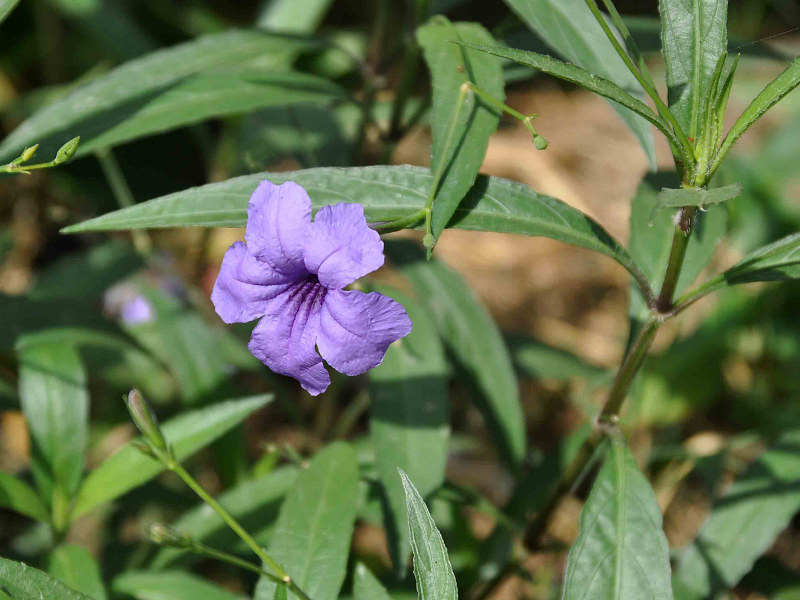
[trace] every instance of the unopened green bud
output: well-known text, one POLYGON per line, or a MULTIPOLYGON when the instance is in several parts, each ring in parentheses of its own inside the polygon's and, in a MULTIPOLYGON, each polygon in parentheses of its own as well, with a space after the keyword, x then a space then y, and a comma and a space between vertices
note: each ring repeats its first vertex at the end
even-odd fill
POLYGON ((134 389, 128 395, 125 399, 126 405, 131 416, 134 422, 143 435, 146 441, 155 449, 163 451, 167 451, 168 447, 165 439, 158 424, 157 418, 146 400, 138 390, 134 389))
POLYGON ((533 138, 533 143, 537 150, 544 150, 548 147, 549 143, 547 139, 542 136, 537 134, 533 138))
POLYGON ((25 149, 18 159, 13 162, 16 164, 20 164, 28 161, 32 159, 36 153, 38 148, 39 144, 36 144, 32 146, 25 149))
POLYGON ((436 243, 435 237, 430 233, 423 236, 423 244, 425 248, 431 250, 435 247, 436 243))
POLYGON ((75 154, 81 138, 77 136, 64 144, 58 151, 54 163, 57 165, 67 161, 75 154))
POLYGON ((192 539, 188 534, 179 532, 161 523, 153 523, 146 527, 146 532, 149 538, 155 543, 159 545, 168 546, 179 548, 189 548, 192 544, 192 539))

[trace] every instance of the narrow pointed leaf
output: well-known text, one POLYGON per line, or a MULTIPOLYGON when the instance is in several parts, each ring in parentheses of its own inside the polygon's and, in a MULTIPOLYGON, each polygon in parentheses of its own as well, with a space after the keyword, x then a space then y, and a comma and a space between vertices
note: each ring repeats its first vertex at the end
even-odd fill
POLYGON ((427 496, 443 485, 448 451, 449 420, 448 371, 443 348, 432 322, 419 304, 407 296, 381 288, 382 292, 391 296, 405 307, 413 324, 413 330, 409 335, 390 346, 382 363, 369 373, 371 402, 370 433, 375 449, 377 470, 389 508, 386 526, 395 570, 401 579, 406 572, 410 550, 405 494, 396 469, 401 468, 418 481, 421 494, 427 496))
MULTIPOLYGON (((214 441, 240 423, 254 411, 262 407, 270 401, 272 397, 264 395, 222 402, 178 416, 162 425, 164 436, 173 448, 178 460, 182 460, 214 441)), ((72 513, 74 519, 99 505, 112 500, 154 477, 164 469, 162 464, 144 455, 129 443, 105 461, 88 476, 79 490, 72 513)))
POLYGON ((75 347, 65 343, 25 346, 17 352, 20 365, 20 403, 30 431, 33 446, 32 457, 32 468, 37 483, 44 495, 50 497, 58 492, 68 498, 76 491, 81 479, 88 437, 89 399, 85 369, 75 347))
POLYGON ((429 312, 432 322, 460 367, 478 392, 478 404, 492 431, 499 449, 512 466, 519 466, 526 455, 525 420, 519 398, 517 382, 508 350, 496 325, 489 314, 458 274, 440 262, 426 261, 422 253, 406 244, 386 243, 387 253, 409 279, 424 308, 429 312))
POLYGON ((483 161, 489 139, 496 129, 499 119, 498 110, 482 102, 472 93, 462 93, 462 86, 469 81, 500 101, 504 100, 504 83, 501 64, 497 58, 460 46, 456 42, 492 45, 496 42, 481 25, 474 23, 452 23, 443 16, 437 16, 418 29, 417 36, 431 75, 433 92, 433 139, 431 165, 435 173, 441 169, 443 176, 435 193, 432 220, 434 236, 438 238, 450 220, 457 206, 473 184, 483 161))
POLYGON ((406 496, 409 524, 409 530, 414 560, 414 570, 419 600, 458 600, 457 585, 445 544, 423 499, 406 474, 399 470, 406 496))
POLYGON ((662 528, 662 517, 650 484, 640 471, 622 440, 614 437, 607 458, 598 476, 591 493, 581 513, 579 535, 569 552, 562 600, 581 600, 589 598, 601 598, 609 600, 672 600, 668 544, 662 528))
MULTIPOLYGON (((82 141, 77 152, 79 156, 96 149, 144 134, 146 128, 151 133, 165 127, 161 111, 167 106, 158 100, 166 97, 179 103, 178 95, 197 96, 193 99, 199 103, 203 97, 212 98, 214 85, 219 84, 229 90, 234 86, 233 79, 223 82, 221 76, 215 79, 197 75, 205 71, 239 65, 258 58, 265 67, 279 64, 283 54, 298 48, 306 48, 314 44, 310 39, 255 31, 231 31, 202 37, 170 48, 157 51, 123 65, 60 98, 35 114, 21 125, 0 144, 0 160, 11 160, 27 147, 40 142, 39 154, 50 157, 68 139, 81 135, 82 141), (147 128, 142 123, 140 113, 147 115, 147 128), (139 125, 134 129, 125 123, 131 120, 139 125)), ((226 110, 224 106, 218 105, 219 110, 226 110)), ((246 87, 246 78, 240 84, 246 87)))
MULTIPOLYGON (((362 203, 369 221, 387 221, 408 216, 423 208, 432 182, 431 171, 409 166, 376 166, 350 168, 319 168, 286 173, 263 173, 235 178, 222 182, 189 189, 113 212, 65 229, 64 233, 186 226, 244 227, 247 220, 247 205, 250 196, 261 180, 267 179, 277 184, 293 180, 307 189, 315 208, 340 202, 362 203)), ((597 251, 612 257, 629 270, 635 268, 625 249, 598 224, 582 213, 551 197, 539 194, 524 185, 500 178, 479 176, 467 196, 457 209, 448 226, 454 228, 543 236, 597 251)))
MULTIPOLYGON (((220 494, 216 499, 260 544, 266 546, 274 527, 280 505, 284 498, 295 482, 299 470, 294 467, 283 467, 267 475, 256 479, 246 481, 220 494)), ((174 530, 191 535, 192 539, 219 548, 244 547, 241 541, 216 513, 210 513, 206 503, 200 503, 169 524, 174 530)), ((150 568, 161 569, 171 564, 186 553, 180 549, 165 548, 158 552, 151 562, 150 568)))
POLYGON ((724 203, 737 197, 741 194, 742 186, 739 182, 722 187, 709 189, 679 188, 664 188, 658 193, 657 200, 659 208, 676 208, 686 206, 704 207, 710 205, 724 203))
POLYGON ((27 483, 8 473, 0 472, 0 507, 12 510, 36 520, 47 522, 49 518, 48 510, 46 506, 34 489, 30 487, 27 483))
MULTIPOLYGON (((294 486, 283 503, 275 530, 268 548, 270 554, 288 573, 300 588, 314 600, 336 600, 345 577, 348 552, 355 519, 358 490, 357 458, 353 449, 345 443, 335 442, 315 455, 308 468, 299 475, 294 486)), ((255 600, 273 600, 276 586, 271 580, 262 577, 256 589, 255 600)), ((296 598, 295 594, 289 593, 290 599, 296 598)))
POLYGON ((48 561, 48 572, 70 588, 83 593, 95 600, 106 600, 107 596, 103 583, 99 566, 94 558, 85 548, 72 544, 58 546, 51 554, 48 561))
POLYGON ((720 591, 732 588, 749 572, 757 558, 769 549, 780 532, 788 526, 800 507, 800 430, 794 429, 784 434, 738 477, 721 498, 717 499, 710 515, 703 525, 694 543, 680 555, 674 577, 675 600, 705 600, 720 591))
POLYGON ((140 572, 132 571, 121 574, 114 579, 112 587, 114 593, 141 600, 244 600, 244 596, 233 593, 196 576, 188 573, 179 571, 151 572, 140 572))
POLYGON ((739 117, 726 135, 717 154, 717 162, 727 154, 736 142, 760 117, 792 91, 800 84, 800 57, 792 62, 790 66, 765 87, 739 117))
POLYGON ((25 564, 0 557, 0 593, 3 592, 14 600, 96 600, 65 585, 56 578, 42 571, 32 568, 25 564))
POLYGON ((2 23, 16 7, 19 3, 20 0, 0 0, 0 23, 2 23))
MULTIPOLYGON (((644 97, 643 90, 617 53, 600 26, 583 0, 504 0, 546 44, 565 59, 592 73, 610 81, 640 98, 644 97)), ((644 120, 612 101, 613 106, 631 129, 643 148, 651 166, 655 167, 655 148, 651 129, 644 120)))
POLYGON ((662 26, 662 51, 664 55, 670 106, 688 136, 697 137, 703 118, 700 112, 720 56, 727 50, 727 0, 659 0, 662 26))
POLYGON ((360 562, 356 565, 354 577, 354 587, 353 600, 391 600, 389 594, 380 582, 364 564, 360 562))
POLYGON ((537 380, 569 381, 575 379, 580 379, 592 384, 604 384, 609 382, 613 376, 612 372, 607 369, 590 364, 578 356, 562 349, 553 347, 534 339, 520 335, 515 335, 507 340, 509 351, 516 367, 520 373, 537 380))

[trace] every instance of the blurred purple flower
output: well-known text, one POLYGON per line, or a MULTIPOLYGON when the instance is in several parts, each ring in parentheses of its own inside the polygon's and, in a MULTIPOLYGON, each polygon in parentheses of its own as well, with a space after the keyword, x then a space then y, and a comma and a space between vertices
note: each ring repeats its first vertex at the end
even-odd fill
POLYGON ((273 371, 296 378, 311 395, 321 394, 330 384, 330 377, 322 362, 323 358, 336 370, 351 376, 362 373, 380 364, 389 345, 409 333, 412 325, 402 305, 377 292, 346 291, 342 288, 384 265, 383 244, 377 232, 368 228, 362 206, 358 204, 341 204, 323 207, 311 223, 311 201, 304 189, 292 181, 278 186, 263 180, 250 198, 245 243, 236 242, 227 251, 211 296, 216 311, 225 323, 246 322, 260 318, 249 343, 249 350, 273 371))
POLYGON ((138 295, 123 304, 120 314, 122 320, 125 325, 136 325, 146 323, 151 321, 155 318, 153 306, 143 295, 138 295))

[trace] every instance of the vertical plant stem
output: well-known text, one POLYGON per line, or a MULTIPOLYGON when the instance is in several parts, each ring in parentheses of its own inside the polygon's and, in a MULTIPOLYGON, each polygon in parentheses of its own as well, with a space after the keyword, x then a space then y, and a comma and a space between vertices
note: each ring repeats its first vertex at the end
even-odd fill
POLYGON ((658 309, 662 312, 668 312, 672 307, 674 295, 685 258, 692 229, 692 225, 697 207, 683 207, 678 214, 678 221, 674 229, 673 240, 666 272, 658 299, 658 309))
MULTIPOLYGON (((110 149, 101 149, 94 153, 97 158, 116 200, 120 207, 125 208, 136 204, 134 197, 121 168, 110 149)), ((131 233, 134 245, 138 252, 144 256, 150 255, 152 247, 152 242, 147 232, 143 230, 133 229, 131 233)))

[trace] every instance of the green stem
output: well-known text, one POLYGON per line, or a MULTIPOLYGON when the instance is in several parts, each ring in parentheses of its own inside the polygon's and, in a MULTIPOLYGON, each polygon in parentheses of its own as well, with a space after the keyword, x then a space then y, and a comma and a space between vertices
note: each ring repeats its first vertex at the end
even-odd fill
MULTIPOLYGON (((136 204, 135 199, 122 170, 118 162, 110 149, 102 149, 95 152, 97 158, 114 196, 120 206, 124 208, 132 206, 136 204)), ((139 253, 145 256, 150 254, 152 247, 152 243, 149 236, 146 231, 134 229, 131 232, 134 245, 139 253)))
POLYGON ((666 272, 658 299, 658 309, 665 313, 671 311, 673 306, 673 298, 683 265, 691 234, 693 220, 696 213, 697 207, 682 207, 678 214, 678 221, 673 232, 673 240, 666 272))
POLYGON ((372 223, 370 227, 382 234, 390 233, 409 228, 417 224, 428 216, 430 209, 424 208, 408 216, 404 217, 385 223, 372 223))
POLYGON ((454 140, 461 111, 466 100, 466 96, 470 89, 469 83, 465 83, 460 88, 455 111, 450 121, 441 154, 433 172, 433 180, 426 203, 425 209, 430 210, 442 179, 448 160, 448 155, 454 140))

